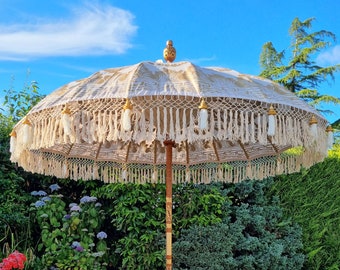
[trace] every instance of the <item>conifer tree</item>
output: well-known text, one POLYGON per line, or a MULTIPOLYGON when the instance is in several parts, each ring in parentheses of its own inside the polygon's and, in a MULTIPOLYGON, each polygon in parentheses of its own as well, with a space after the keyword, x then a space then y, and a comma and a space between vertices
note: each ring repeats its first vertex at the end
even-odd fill
POLYGON ((304 21, 295 18, 292 23, 289 29, 289 33, 291 37, 291 44, 287 49, 280 52, 276 50, 272 42, 268 42, 263 45, 260 57, 260 65, 262 70, 260 76, 273 80, 283 85, 292 92, 308 102, 312 105, 317 105, 321 103, 325 103, 340 104, 340 98, 333 96, 320 94, 318 88, 322 82, 329 82, 329 79, 334 80, 334 74, 340 70, 340 64, 324 67, 318 65, 315 61, 315 55, 322 50, 331 46, 336 39, 335 35, 331 32, 323 30, 314 32, 311 31, 312 25, 314 18, 310 18, 304 21))

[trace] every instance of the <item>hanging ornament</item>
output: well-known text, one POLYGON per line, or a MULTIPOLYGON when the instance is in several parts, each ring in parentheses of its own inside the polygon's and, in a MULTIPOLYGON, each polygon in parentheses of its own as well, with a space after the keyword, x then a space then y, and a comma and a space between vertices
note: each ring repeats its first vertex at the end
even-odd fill
POLYGON ((133 107, 129 99, 126 99, 126 102, 124 106, 123 105, 123 109, 122 122, 122 127, 124 131, 130 131, 131 129, 131 111, 133 107))
POLYGON ((70 136, 72 131, 71 128, 71 116, 70 118, 71 113, 70 109, 66 106, 62 112, 61 115, 61 119, 64 131, 64 134, 69 136, 69 134, 70 136))
POLYGON ((328 147, 330 150, 333 146, 334 142, 333 130, 334 131, 331 125, 329 125, 328 127, 327 125, 326 131, 328 135, 328 147))
POLYGON ((31 144, 32 140, 32 126, 29 120, 25 116, 23 123, 22 121, 23 127, 23 136, 22 141, 24 146, 27 147, 31 144))
POLYGON ((318 137, 317 134, 317 122, 318 124, 316 117, 313 115, 309 122, 310 127, 311 129, 311 133, 314 139, 316 139, 318 137))
POLYGON ((276 113, 276 112, 272 105, 271 105, 268 112, 268 128, 267 135, 269 136, 273 136, 275 135, 276 123, 275 119, 276 113))
POLYGON ((200 109, 199 124, 199 128, 202 130, 207 129, 208 123, 208 113, 207 109, 208 109, 207 105, 204 99, 202 98, 201 102, 198 108, 200 109))
POLYGON ((10 153, 14 153, 15 151, 17 139, 17 135, 15 131, 13 130, 10 134, 10 153))
POLYGON ((126 169, 123 169, 122 171, 122 175, 121 175, 123 180, 125 180, 123 181, 127 180, 128 173, 126 169))
POLYGON ((158 181, 158 172, 156 167, 155 167, 153 172, 152 175, 152 182, 154 182, 154 183, 158 181))

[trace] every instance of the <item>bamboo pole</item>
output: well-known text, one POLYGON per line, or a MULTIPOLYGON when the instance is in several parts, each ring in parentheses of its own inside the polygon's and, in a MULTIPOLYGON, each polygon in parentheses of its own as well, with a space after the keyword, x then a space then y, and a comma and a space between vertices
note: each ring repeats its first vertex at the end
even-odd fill
POLYGON ((166 270, 172 270, 172 149, 175 145, 174 141, 170 140, 166 140, 165 139, 164 144, 166 148, 166 270))

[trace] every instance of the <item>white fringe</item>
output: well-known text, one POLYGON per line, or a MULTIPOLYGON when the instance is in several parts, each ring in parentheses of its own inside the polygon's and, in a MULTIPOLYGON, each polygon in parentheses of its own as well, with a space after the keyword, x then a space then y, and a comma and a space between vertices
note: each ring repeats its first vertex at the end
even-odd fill
MULTIPOLYGON (((240 141, 244 144, 252 143, 267 144, 267 136, 272 133, 268 129, 269 122, 267 114, 250 111, 241 112, 234 108, 210 108, 206 116, 211 116, 207 120, 208 126, 204 130, 200 130, 200 110, 196 108, 160 107, 151 106, 140 111, 134 110, 130 116, 133 124, 128 132, 122 129, 122 110, 112 109, 105 111, 97 110, 93 112, 82 110, 66 116, 61 114, 57 117, 43 118, 32 122, 32 126, 19 124, 16 126, 17 136, 16 142, 11 142, 11 160, 32 171, 65 177, 68 175, 74 179, 82 178, 87 179, 100 178, 107 182, 121 181, 122 169, 97 164, 96 159, 83 165, 81 157, 75 163, 68 160, 55 160, 52 153, 48 158, 42 154, 38 155, 41 148, 48 149, 55 144, 74 144, 83 143, 94 144, 115 142, 119 140, 127 142, 131 140, 140 145, 151 146, 155 140, 162 142, 168 137, 183 145, 185 141, 189 144, 226 140, 233 142, 240 141), (37 152, 26 151, 26 149, 33 150, 37 152)), ((278 146, 305 146, 306 152, 300 157, 281 157, 279 161, 261 163, 261 167, 254 161, 249 161, 247 165, 233 166, 220 166, 213 168, 189 169, 188 171, 178 170, 176 176, 176 182, 185 182, 189 176, 190 181, 205 182, 210 178, 237 182, 247 178, 253 178, 260 179, 266 176, 278 173, 288 173, 298 169, 302 166, 307 167, 324 158, 329 143, 323 126, 318 124, 313 132, 314 132, 318 139, 314 139, 308 121, 286 114, 278 113, 275 118, 275 134, 271 138, 271 142, 278 146)), ((125 181, 132 179, 136 182, 152 182, 162 178, 163 169, 157 168, 158 177, 153 177, 155 169, 146 169, 140 170, 128 168, 126 172, 127 176, 125 181)), ((183 152, 175 154, 184 161, 183 152)))

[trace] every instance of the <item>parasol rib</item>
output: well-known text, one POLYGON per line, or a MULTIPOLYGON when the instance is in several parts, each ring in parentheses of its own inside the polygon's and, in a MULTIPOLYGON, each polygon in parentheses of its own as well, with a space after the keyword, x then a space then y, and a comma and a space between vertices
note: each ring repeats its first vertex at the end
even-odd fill
POLYGON ((216 157, 216 158, 219 163, 220 159, 219 154, 217 150, 216 143, 215 139, 213 139, 212 143, 213 147, 216 157))
POLYGON ((155 141, 154 144, 153 161, 154 166, 156 163, 157 165, 157 141, 155 141))
POLYGON ((271 142, 273 141, 271 139, 268 135, 267 138, 267 139, 272 147, 276 153, 277 154, 279 154, 279 150, 277 146, 271 142))
POLYGON ((128 161, 129 153, 131 145, 131 141, 130 140, 127 146, 127 149, 125 159, 125 163, 129 162, 128 161))
POLYGON ((101 142, 100 141, 95 157, 95 162, 97 160, 101 149, 103 143, 101 142))
POLYGON ((186 156, 186 164, 187 166, 191 163, 189 163, 190 161, 189 152, 189 147, 187 139, 185 142, 186 156))
POLYGON ((239 139, 238 142, 245 155, 247 160, 251 159, 250 158, 250 157, 244 146, 244 145, 239 139))
POLYGON ((73 142, 71 145, 70 143, 70 147, 66 153, 65 154, 66 159, 69 155, 74 145, 73 142))

